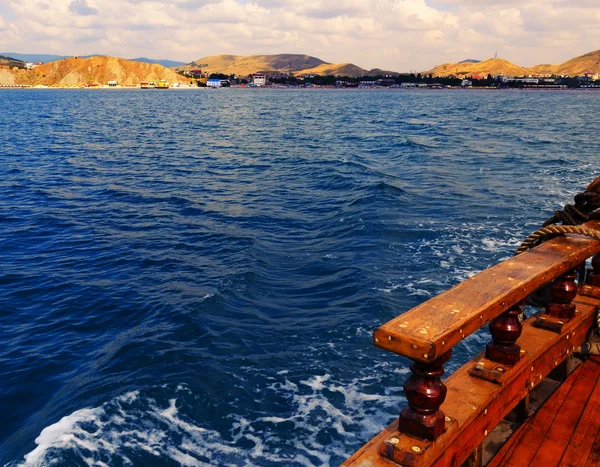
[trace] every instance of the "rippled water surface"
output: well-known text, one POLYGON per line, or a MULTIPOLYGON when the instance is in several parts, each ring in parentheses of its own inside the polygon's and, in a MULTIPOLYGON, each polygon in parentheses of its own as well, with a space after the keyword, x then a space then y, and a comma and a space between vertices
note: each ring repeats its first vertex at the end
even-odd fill
MULTIPOLYGON (((518 242, 598 175, 600 93, 571 92, 353 91, 279 91, 230 89, 217 91, 0 91, 0 465, 189 466, 335 466, 389 422, 403 403, 402 385, 407 373, 407 361, 372 347, 372 329, 466 277, 511 255, 518 242)), ((462 343, 448 368, 450 372, 482 349, 487 337, 475 335, 462 343)))

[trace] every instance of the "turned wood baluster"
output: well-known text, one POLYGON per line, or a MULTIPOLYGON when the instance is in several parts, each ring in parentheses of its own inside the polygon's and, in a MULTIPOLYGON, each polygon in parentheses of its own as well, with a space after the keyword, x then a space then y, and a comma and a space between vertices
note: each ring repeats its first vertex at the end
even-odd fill
POLYGON ((568 320, 575 316, 576 307, 572 302, 577 293, 577 285, 575 281, 577 277, 577 270, 572 270, 553 280, 551 287, 551 291, 553 302, 547 305, 546 312, 550 315, 560 319, 568 320))
POLYGON ((405 395, 408 401, 408 406, 401 411, 399 419, 399 431, 416 438, 433 441, 445 432, 445 417, 440 408, 446 397, 446 387, 440 379, 444 373, 443 364, 450 360, 451 352, 450 350, 437 359, 427 363, 416 361, 410 367, 412 374, 404 385, 405 395))
POLYGON ((498 363, 511 366, 515 364, 520 358, 520 346, 515 343, 520 336, 523 327, 519 317, 522 312, 520 307, 514 306, 491 321, 489 327, 490 332, 493 340, 486 345, 486 358, 498 363))
POLYGON ((600 253, 593 256, 591 263, 592 268, 588 268, 587 272, 586 283, 591 286, 600 287, 600 253))

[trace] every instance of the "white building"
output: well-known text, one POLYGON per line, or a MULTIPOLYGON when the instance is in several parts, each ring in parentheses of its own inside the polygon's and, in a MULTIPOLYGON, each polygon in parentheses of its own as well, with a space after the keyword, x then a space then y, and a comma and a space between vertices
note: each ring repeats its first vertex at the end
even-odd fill
POLYGON ((265 86, 267 83, 267 75, 265 74, 254 74, 253 77, 253 84, 255 84, 257 86, 265 86))

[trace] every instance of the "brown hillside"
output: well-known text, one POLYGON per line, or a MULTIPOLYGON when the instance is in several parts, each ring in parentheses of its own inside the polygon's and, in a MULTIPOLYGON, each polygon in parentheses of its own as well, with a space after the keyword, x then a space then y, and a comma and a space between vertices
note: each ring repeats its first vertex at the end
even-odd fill
POLYGON ((589 71, 593 73, 600 73, 600 50, 596 50, 575 58, 574 58, 552 68, 553 74, 560 75, 566 75, 573 76, 582 75, 589 71))
POLYGON ((185 66, 176 68, 186 70, 197 68, 203 65, 207 65, 201 68, 209 73, 221 73, 229 75, 233 74, 241 76, 259 72, 287 72, 291 69, 293 71, 310 69, 326 63, 320 59, 306 55, 294 54, 281 54, 277 55, 253 55, 249 56, 227 55, 219 55, 206 57, 196 60, 185 66))
POLYGON ((387 76, 385 75, 393 76, 397 76, 401 74, 402 73, 387 70, 383 70, 379 68, 375 68, 370 70, 365 74, 368 76, 387 76))
POLYGON ((33 70, 21 70, 4 68, 0 75, 0 84, 60 85, 79 86, 91 84, 100 85, 105 85, 110 81, 116 81, 121 85, 136 85, 144 81, 157 81, 163 79, 171 83, 181 82, 186 84, 190 81, 161 65, 135 62, 119 58, 103 56, 97 56, 88 58, 71 58, 49 63, 38 67, 33 70))
POLYGON ((367 75, 368 71, 350 63, 346 63, 342 64, 323 64, 313 68, 308 69, 298 70, 297 72, 308 74, 315 74, 323 76, 331 75, 338 76, 349 76, 353 77, 367 75))
POLYGON ((432 74, 435 76, 445 76, 454 75, 458 77, 478 75, 482 76, 503 74, 501 75, 526 75, 531 74, 529 70, 514 64, 505 60, 492 58, 478 63, 448 63, 438 66, 431 70, 423 72, 422 74, 432 74))
POLYGON ((557 75, 580 76, 589 71, 593 73, 600 73, 600 49, 569 60, 559 65, 546 64, 542 64, 529 68, 524 68, 501 59, 490 59, 477 63, 448 63, 441 65, 423 73, 424 74, 432 74, 435 76, 444 76, 453 75, 461 77, 465 76, 478 75, 486 76, 488 73, 494 75, 498 74, 523 76, 530 75, 557 75))
POLYGON ((261 72, 291 72, 295 74, 305 74, 309 73, 323 75, 358 76, 369 74, 367 70, 350 63, 332 64, 308 55, 294 54, 279 54, 277 55, 253 55, 249 56, 229 55, 219 55, 206 57, 196 60, 185 66, 176 68, 187 70, 200 68, 209 73, 220 73, 228 75, 246 76, 250 74, 261 72))
POLYGON ((554 69, 556 68, 556 65, 548 64, 541 64, 530 68, 529 70, 531 75, 550 75, 554 73, 554 69))

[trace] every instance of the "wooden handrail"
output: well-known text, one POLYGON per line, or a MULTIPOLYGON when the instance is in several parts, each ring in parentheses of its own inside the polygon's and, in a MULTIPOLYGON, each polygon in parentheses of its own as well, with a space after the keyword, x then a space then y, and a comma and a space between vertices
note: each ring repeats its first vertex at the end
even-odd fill
MULTIPOLYGON (((395 422, 343 464, 349 466, 383 466, 392 461, 405 466, 415 467, 459 465, 505 415, 544 377, 584 341, 588 330, 594 324, 596 310, 600 305, 600 241, 577 235, 568 235, 552 239, 535 248, 490 268, 384 324, 374 332, 375 345, 412 359, 411 375, 403 386, 408 404, 395 422), (442 381, 443 365, 450 359, 452 347, 489 322, 492 339, 485 351, 458 370, 447 381, 442 381), (550 283, 551 297, 544 309, 521 325, 519 306, 530 294, 550 283), (588 274, 588 284, 580 274, 579 290, 582 295, 577 296, 577 272, 593 254, 592 269, 588 274)), ((588 221, 584 227, 600 230, 600 221, 588 221)))
POLYGON ((443 435, 433 442, 406 435, 399 429, 398 418, 343 463, 343 467, 391 467, 398 465, 409 467, 459 467, 482 442, 498 423, 538 384, 585 340, 588 331, 595 321, 595 312, 600 303, 600 299, 582 296, 576 298, 579 313, 557 334, 533 325, 539 316, 528 319, 524 324, 523 334, 520 340, 525 356, 511 369, 506 373, 506 378, 501 384, 472 376, 472 370, 482 361, 483 353, 477 356, 455 372, 445 381, 448 388, 448 398, 441 407, 449 422, 443 435))
MULTIPOLYGON (((374 334, 375 345, 386 350, 423 362, 431 362, 500 314, 518 304, 532 293, 555 278, 574 268, 596 253, 600 252, 600 241, 594 240, 584 237, 571 235, 552 239, 529 251, 489 268, 388 322, 377 329, 374 334)), ((590 221, 583 225, 589 228, 600 229, 600 221, 590 221)))

